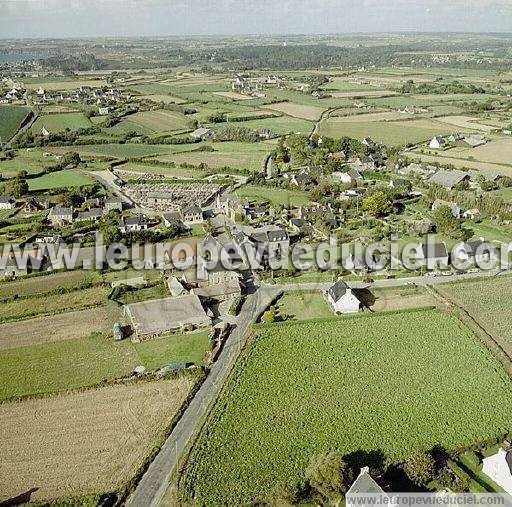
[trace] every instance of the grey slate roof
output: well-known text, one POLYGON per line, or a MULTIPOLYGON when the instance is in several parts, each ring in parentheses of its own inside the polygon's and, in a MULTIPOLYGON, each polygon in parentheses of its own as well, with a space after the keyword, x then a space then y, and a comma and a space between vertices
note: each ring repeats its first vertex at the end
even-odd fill
POLYGON ((383 493, 385 492, 379 485, 371 476, 368 472, 364 471, 359 475, 350 488, 347 492, 347 494, 362 494, 360 493, 377 494, 383 493))
POLYGON ((348 285, 342 280, 344 279, 339 279, 337 282, 328 289, 328 293, 334 302, 336 302, 340 300, 346 293, 348 288, 348 285))
POLYGON ((466 172, 455 170, 448 171, 442 169, 433 175, 428 182, 440 185, 448 189, 452 188, 456 185, 467 179, 470 179, 470 175, 466 172))
POLYGON ((431 244, 422 244, 422 248, 423 254, 425 259, 433 259, 446 258, 448 255, 445 243, 433 243, 431 244))

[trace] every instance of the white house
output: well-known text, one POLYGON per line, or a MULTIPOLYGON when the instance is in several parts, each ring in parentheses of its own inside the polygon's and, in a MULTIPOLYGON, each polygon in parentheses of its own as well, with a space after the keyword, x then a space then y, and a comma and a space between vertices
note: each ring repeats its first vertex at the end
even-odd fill
MULTIPOLYGON (((371 475, 369 472, 369 467, 364 467, 360 469, 360 473, 347 492, 345 500, 346 502, 346 507, 358 507, 366 503, 360 500, 368 500, 368 495, 387 495, 386 491, 378 483, 371 475)), ((386 502, 385 505, 393 506, 393 504, 390 497, 390 502, 386 502)))
POLYGON ((0 209, 14 209, 16 204, 16 199, 12 196, 0 196, 0 209))
POLYGON ((423 261, 428 270, 445 269, 449 266, 449 258, 447 250, 445 243, 426 243, 421 245, 421 249, 419 252, 419 260, 423 261))
POLYGON ((361 307, 361 302, 358 298, 343 280, 340 278, 337 282, 328 289, 326 293, 326 297, 328 302, 336 313, 356 313, 360 311, 361 307))
POLYGON ((483 459, 483 472, 508 493, 512 494, 512 451, 501 448, 496 454, 483 459))
POLYGON ((429 147, 433 149, 439 149, 443 148, 446 144, 447 142, 443 137, 437 136, 430 141, 429 147))

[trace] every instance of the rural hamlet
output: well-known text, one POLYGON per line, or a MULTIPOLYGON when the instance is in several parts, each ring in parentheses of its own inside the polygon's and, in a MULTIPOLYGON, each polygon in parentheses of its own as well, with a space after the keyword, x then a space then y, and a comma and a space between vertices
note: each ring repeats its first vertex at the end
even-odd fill
POLYGON ((435 2, 431 0, 362 2, 353 1, 235 2, 9 0, 1 4, 0 15, 0 506, 57 507, 352 507, 432 505, 512 506, 512 8, 509 0, 435 2))

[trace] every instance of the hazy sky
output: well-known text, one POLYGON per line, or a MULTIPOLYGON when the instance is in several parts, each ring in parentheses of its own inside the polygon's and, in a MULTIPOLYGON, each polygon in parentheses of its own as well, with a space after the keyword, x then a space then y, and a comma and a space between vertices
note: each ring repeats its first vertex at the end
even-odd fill
POLYGON ((0 38, 19 37, 58 37, 153 35, 230 34, 325 33, 408 31, 457 31, 512 32, 512 0, 0 0, 0 38))

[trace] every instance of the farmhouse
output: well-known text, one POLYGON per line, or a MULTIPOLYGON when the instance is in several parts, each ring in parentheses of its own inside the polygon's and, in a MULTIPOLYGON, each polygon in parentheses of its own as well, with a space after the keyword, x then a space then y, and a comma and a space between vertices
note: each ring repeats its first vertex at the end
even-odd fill
POLYGON ((483 472, 495 482, 509 494, 512 494, 512 451, 500 448, 496 454, 483 459, 483 472))
POLYGON ((122 211, 123 209, 123 202, 120 198, 116 197, 111 197, 107 199, 106 198, 104 205, 105 208, 107 212, 110 211, 122 211))
POLYGON ((429 147, 433 149, 440 149, 445 147, 447 143, 446 139, 442 138, 444 137, 437 136, 430 141, 429 147))
POLYGON ((450 208, 451 211, 454 218, 459 219, 461 218, 461 209, 456 203, 443 200, 439 199, 436 199, 432 205, 432 211, 434 211, 441 207, 445 206, 450 208))
POLYGON ((427 269, 431 270, 440 269, 447 269, 449 262, 449 258, 447 250, 445 243, 427 243, 421 245, 421 251, 419 252, 420 260, 423 260, 427 269))
POLYGON ((73 208, 68 208, 56 207, 51 209, 48 218, 53 226, 62 226, 67 224, 71 224, 73 221, 73 208))
POLYGON ((79 212, 76 219, 78 221, 96 221, 100 220, 103 215, 103 210, 100 208, 93 208, 87 211, 79 212))
POLYGON ((471 148, 475 148, 483 145, 487 143, 486 139, 481 136, 471 135, 473 136, 468 136, 464 138, 464 142, 470 146, 471 148))
POLYGON ((16 204, 16 199, 12 196, 0 196, 0 209, 14 209, 16 204))
POLYGON ((162 218, 165 226, 167 227, 176 226, 181 228, 183 225, 183 219, 181 214, 178 210, 174 212, 162 213, 162 218))
POLYGON ((336 172, 331 175, 341 183, 346 184, 354 184, 358 182, 363 180, 363 175, 353 168, 346 172, 336 172))
POLYGON ((481 265, 487 263, 491 260, 496 258, 497 254, 495 247, 490 242, 482 240, 478 240, 470 242, 462 242, 455 246, 454 254, 461 261, 467 261, 481 265))
POLYGON ((137 231, 146 230, 148 227, 148 220, 145 216, 141 215, 134 215, 136 216, 121 217, 118 224, 119 229, 121 233, 133 232, 137 231))
POLYGON ((195 139, 199 139, 203 141, 212 140, 214 137, 214 132, 212 129, 206 128, 198 128, 189 135, 195 139))
POLYGON ((136 337, 140 340, 162 335, 166 333, 205 328, 211 326, 211 320, 206 314, 197 295, 184 295, 176 297, 170 297, 162 299, 146 301, 125 306, 125 310, 131 321, 136 337))
MULTIPOLYGON (((386 493, 385 491, 373 477, 369 474, 369 467, 362 467, 358 476, 346 493, 346 507, 356 507, 361 504, 353 496, 368 494, 373 494, 377 495, 386 493)), ((361 501, 361 498, 357 499, 361 501)))
POLYGON ((187 207, 182 210, 183 220, 186 223, 200 223, 204 222, 202 210, 198 205, 193 205, 188 207, 187 207))
POLYGON ((360 311, 361 307, 361 302, 358 298, 343 280, 344 279, 340 279, 326 291, 326 295, 327 301, 336 313, 356 313, 360 311))
POLYGON ((432 184, 436 184, 442 186, 448 190, 452 190, 456 186, 460 184, 465 181, 470 181, 470 176, 467 172, 456 170, 446 170, 442 169, 435 173, 428 181, 432 184))
POLYGON ((35 197, 31 197, 25 202, 24 207, 24 211, 27 213, 32 213, 48 209, 50 206, 49 200, 37 198, 35 197))

